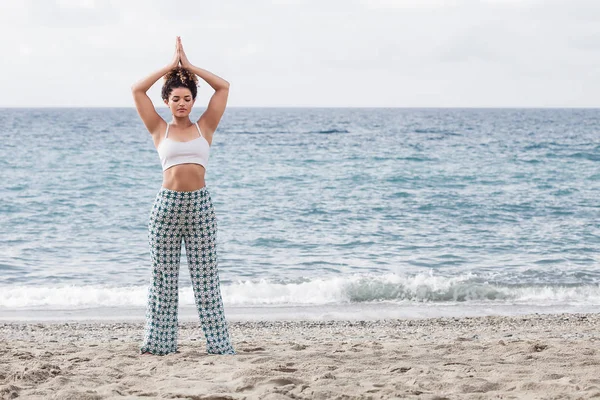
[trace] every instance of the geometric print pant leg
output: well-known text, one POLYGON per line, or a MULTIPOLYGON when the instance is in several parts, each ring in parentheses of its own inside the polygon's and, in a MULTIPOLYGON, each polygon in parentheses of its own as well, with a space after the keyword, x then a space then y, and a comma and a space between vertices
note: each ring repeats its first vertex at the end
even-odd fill
POLYGON ((148 223, 148 235, 152 264, 152 278, 148 291, 145 328, 143 341, 140 347, 140 353, 148 352, 158 355, 164 355, 177 352, 178 326, 178 302, 179 296, 178 285, 182 240, 185 245, 187 261, 194 293, 194 299, 206 341, 207 354, 236 354, 231 342, 222 299, 216 249, 217 223, 214 207, 208 190, 205 186, 197 190, 185 192, 175 191, 161 187, 155 199, 148 223))

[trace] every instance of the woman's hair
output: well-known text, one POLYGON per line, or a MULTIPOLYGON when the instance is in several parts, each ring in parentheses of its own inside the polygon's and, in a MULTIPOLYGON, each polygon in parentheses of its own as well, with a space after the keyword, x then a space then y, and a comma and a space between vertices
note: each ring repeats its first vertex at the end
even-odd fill
POLYGON ((164 83, 162 89, 162 96, 163 100, 168 100, 169 96, 173 89, 182 87, 187 88, 191 91, 193 100, 195 99, 197 94, 197 84, 198 78, 194 73, 182 67, 175 67, 164 75, 164 83))

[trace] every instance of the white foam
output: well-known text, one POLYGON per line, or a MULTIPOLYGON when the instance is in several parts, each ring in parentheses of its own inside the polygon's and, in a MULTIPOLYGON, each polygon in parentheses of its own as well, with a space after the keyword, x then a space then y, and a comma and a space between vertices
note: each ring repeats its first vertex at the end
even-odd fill
MULTIPOLYGON (((390 273, 386 274, 355 274, 300 281, 276 282, 265 279, 255 280, 241 280, 221 287, 224 302, 226 306, 332 305, 379 302, 410 303, 448 303, 471 304, 479 303, 500 304, 521 304, 542 305, 555 304, 600 305, 600 284, 583 286, 534 286, 516 287, 489 284, 471 273, 453 277, 446 277, 429 273, 404 276, 390 273)), ((75 309, 99 307, 144 307, 147 297, 147 286, 131 286, 115 287, 96 285, 83 286, 69 285, 51 286, 0 286, 0 309, 75 309)), ((182 306, 194 305, 194 298, 191 286, 180 286, 179 301, 182 306)))

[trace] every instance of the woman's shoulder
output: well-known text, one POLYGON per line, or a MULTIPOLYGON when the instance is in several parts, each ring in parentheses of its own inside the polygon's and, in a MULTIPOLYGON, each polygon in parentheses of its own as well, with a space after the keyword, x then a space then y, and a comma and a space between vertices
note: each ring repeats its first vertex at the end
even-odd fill
POLYGON ((214 128, 210 127, 207 123, 206 119, 201 117, 197 122, 202 134, 209 143, 210 144, 212 144, 212 140, 215 130, 214 128))
POLYGON ((149 133, 152 137, 155 147, 157 148, 164 139, 165 138, 168 125, 166 121, 164 121, 161 117, 161 120, 155 130, 149 133))

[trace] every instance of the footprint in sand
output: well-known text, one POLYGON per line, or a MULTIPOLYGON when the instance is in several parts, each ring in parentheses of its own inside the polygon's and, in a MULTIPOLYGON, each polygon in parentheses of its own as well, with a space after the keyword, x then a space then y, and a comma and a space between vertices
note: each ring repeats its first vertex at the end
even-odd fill
POLYGON ((548 347, 548 345, 541 343, 536 343, 530 347, 530 352, 541 352, 547 349, 548 347))
POLYGON ((271 357, 256 357, 258 358, 254 358, 249 361, 250 364, 262 364, 270 361, 271 359, 271 357))
POLYGON ((70 361, 74 363, 85 362, 90 361, 91 359, 87 357, 83 357, 75 356, 76 357, 69 358, 68 361, 70 361))
POLYGON ((20 358, 18 359, 26 360, 33 359, 34 357, 34 355, 32 353, 28 352, 17 352, 13 354, 13 357, 20 358))
POLYGON ((282 377, 278 378, 271 379, 263 383, 264 384, 272 384, 278 386, 282 386, 292 384, 298 384, 303 383, 303 381, 293 378, 282 377))
POLYGON ((280 365, 280 366, 272 369, 274 370, 284 372, 295 372, 298 370, 295 368, 293 368, 285 366, 280 365))
POLYGON ((249 348, 241 348, 240 350, 243 352, 247 353, 251 352, 262 351, 266 349, 262 347, 251 347, 249 348))
POLYGON ((402 366, 400 367, 393 368, 389 371, 392 372, 397 372, 404 373, 412 369, 412 367, 402 366))
POLYGON ((20 387, 15 385, 9 384, 9 385, 2 387, 0 387, 0 394, 1 398, 4 398, 11 399, 19 397, 19 392, 23 389, 20 387))
POLYGON ((333 379, 333 380, 337 379, 335 375, 334 375, 330 372, 328 372, 323 375, 314 379, 315 381, 325 379, 333 379))
POLYGON ((280 377, 261 382, 256 382, 256 384, 249 384, 239 387, 234 390, 237 392, 243 392, 249 390, 255 389, 256 386, 270 385, 277 387, 289 385, 300 385, 308 387, 303 380, 290 377, 280 377))

